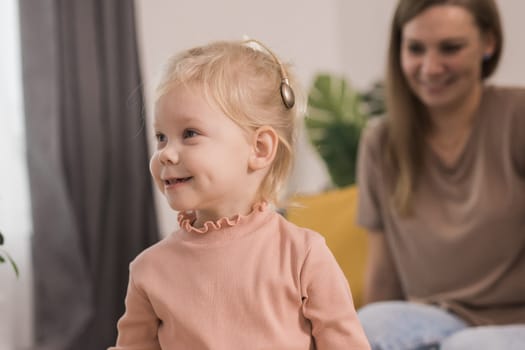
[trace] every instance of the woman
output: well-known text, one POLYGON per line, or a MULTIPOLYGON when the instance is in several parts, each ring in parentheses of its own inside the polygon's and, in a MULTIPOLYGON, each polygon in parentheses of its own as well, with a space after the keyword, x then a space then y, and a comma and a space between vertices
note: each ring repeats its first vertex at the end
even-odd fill
POLYGON ((496 69, 501 54, 503 38, 497 6, 493 0, 400 0, 392 22, 387 72, 387 118, 369 125, 361 141, 358 173, 359 195, 358 223, 369 231, 369 256, 365 296, 368 305, 360 310, 359 315, 373 349, 522 349, 525 343, 525 89, 488 86, 484 82, 496 69))

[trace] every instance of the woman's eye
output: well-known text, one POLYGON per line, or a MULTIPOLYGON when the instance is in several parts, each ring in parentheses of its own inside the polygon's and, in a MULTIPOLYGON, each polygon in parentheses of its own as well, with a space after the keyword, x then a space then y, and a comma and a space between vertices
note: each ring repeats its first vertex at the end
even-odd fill
POLYGON ((191 138, 197 136, 198 134, 195 130, 189 129, 187 129, 183 131, 183 135, 182 135, 184 139, 189 138, 191 138))
POLYGON ((417 55, 421 54, 425 52, 425 49, 423 45, 417 44, 409 44, 407 48, 410 53, 417 55))
POLYGON ((442 53, 447 54, 452 54, 457 52, 464 46, 460 44, 443 44, 440 49, 442 53))

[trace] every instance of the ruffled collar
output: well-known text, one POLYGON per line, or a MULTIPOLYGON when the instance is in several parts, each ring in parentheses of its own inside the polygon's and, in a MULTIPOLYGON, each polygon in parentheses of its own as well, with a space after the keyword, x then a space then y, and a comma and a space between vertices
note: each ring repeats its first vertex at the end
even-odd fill
POLYGON ((258 214, 256 213, 264 212, 268 206, 267 202, 258 202, 252 206, 252 211, 246 215, 237 214, 231 217, 223 217, 213 221, 206 221, 201 228, 197 228, 192 225, 196 219, 196 213, 193 211, 189 211, 179 212, 177 218, 180 227, 189 233, 194 232, 194 233, 203 234, 210 232, 233 227, 244 221, 248 220, 258 214))

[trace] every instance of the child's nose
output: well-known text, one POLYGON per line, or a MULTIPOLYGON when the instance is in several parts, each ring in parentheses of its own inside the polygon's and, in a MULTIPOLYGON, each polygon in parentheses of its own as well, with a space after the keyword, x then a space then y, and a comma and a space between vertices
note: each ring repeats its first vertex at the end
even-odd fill
POLYGON ((178 151, 174 148, 176 147, 170 147, 166 146, 161 150, 159 152, 159 159, 162 165, 171 164, 177 164, 179 161, 179 156, 178 151))

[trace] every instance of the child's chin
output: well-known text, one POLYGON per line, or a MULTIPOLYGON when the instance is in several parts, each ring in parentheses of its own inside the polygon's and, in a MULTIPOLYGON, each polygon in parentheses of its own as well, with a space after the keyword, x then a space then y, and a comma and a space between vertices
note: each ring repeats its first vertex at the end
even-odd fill
POLYGON ((185 206, 175 205, 170 205, 171 209, 175 211, 186 211, 189 210, 184 207, 185 206))
POLYGON ((184 211, 189 211, 195 209, 192 207, 179 202, 169 202, 169 206, 175 211, 179 211, 177 212, 184 211))

